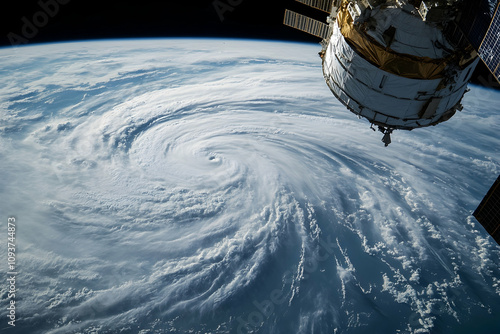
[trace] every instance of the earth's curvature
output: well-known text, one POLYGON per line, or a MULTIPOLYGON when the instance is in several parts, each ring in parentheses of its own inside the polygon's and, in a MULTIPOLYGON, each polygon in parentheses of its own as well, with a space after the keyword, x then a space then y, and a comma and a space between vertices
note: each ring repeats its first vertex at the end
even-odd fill
MULTIPOLYGON (((500 332, 500 249, 471 215, 500 171, 500 93, 473 86, 464 99, 464 110, 439 126, 407 132, 394 132, 392 145, 386 148, 366 121, 357 119, 334 98, 323 80, 318 44, 231 40, 164 39, 160 40, 121 40, 40 45, 0 50, 0 172, 0 206, 3 239, 7 239, 7 217, 16 216, 17 236, 16 327, 9 326, 5 316, 0 328, 16 333, 496 333, 500 332)), ((0 285, 3 310, 8 304, 7 284, 0 285)), ((1 258, 7 259, 7 247, 1 246, 1 258)))

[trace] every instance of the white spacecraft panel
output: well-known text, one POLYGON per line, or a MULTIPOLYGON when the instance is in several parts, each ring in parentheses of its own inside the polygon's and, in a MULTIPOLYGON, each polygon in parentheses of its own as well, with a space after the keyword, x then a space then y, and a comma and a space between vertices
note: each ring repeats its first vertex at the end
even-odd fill
POLYGON ((287 9, 285 12, 284 23, 286 25, 305 32, 318 37, 325 39, 328 37, 329 26, 322 22, 313 19, 298 13, 291 11, 287 9))
POLYGON ((297 1, 313 8, 314 8, 330 13, 331 8, 332 4, 332 0, 295 0, 297 1))
POLYGON ((366 34, 373 38, 380 44, 398 53, 414 55, 420 57, 428 57, 434 59, 441 59, 445 57, 448 52, 444 51, 453 48, 443 35, 442 31, 435 26, 425 23, 421 18, 401 10, 400 8, 388 8, 384 10, 372 11, 370 14, 370 21, 376 20, 376 25, 371 29, 367 29, 366 34), (387 37, 386 32, 394 28, 394 34, 390 40, 386 40, 387 37))
POLYGON ((500 8, 500 2, 497 6, 496 10, 489 28, 483 40, 479 49, 479 54, 481 58, 489 69, 494 75, 500 83, 500 8))
POLYGON ((450 117, 459 106, 462 97, 467 87, 466 83, 472 71, 470 69, 474 68, 479 60, 479 57, 457 76, 457 84, 451 89, 444 89, 438 90, 442 78, 428 80, 408 78, 387 72, 370 63, 354 50, 341 33, 338 25, 334 23, 332 35, 323 58, 323 69, 326 82, 335 96, 354 113, 364 117, 374 124, 387 126, 397 129, 410 129, 435 124, 446 117, 450 117))

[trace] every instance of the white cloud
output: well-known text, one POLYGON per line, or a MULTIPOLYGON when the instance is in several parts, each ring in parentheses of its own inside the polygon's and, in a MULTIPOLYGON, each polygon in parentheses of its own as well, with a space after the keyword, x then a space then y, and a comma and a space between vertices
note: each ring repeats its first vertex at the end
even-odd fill
POLYGON ((500 304, 498 259, 500 251, 469 215, 489 185, 484 176, 498 173, 500 163, 496 154, 498 121, 484 113, 498 100, 498 95, 489 96, 491 102, 464 100, 471 108, 436 128, 394 133, 392 146, 384 148, 376 134, 337 103, 324 84, 314 45, 233 41, 154 40, 129 42, 102 42, 31 47, 16 56, 6 51, 2 68, 24 73, 9 80, 0 92, 4 114, 0 115, 0 168, 4 174, 0 182, 0 209, 19 215, 22 272, 20 284, 28 322, 48 333, 126 328, 131 325, 168 330, 212 330, 218 326, 238 327, 237 316, 258 315, 254 301, 272 300, 272 293, 278 291, 287 302, 274 304, 274 313, 262 317, 261 330, 282 326, 292 332, 297 328, 350 329, 354 332, 388 317, 387 331, 431 332, 438 315, 453 329, 460 318, 475 317, 500 304), (394 307, 402 308, 399 317, 391 315, 394 307))

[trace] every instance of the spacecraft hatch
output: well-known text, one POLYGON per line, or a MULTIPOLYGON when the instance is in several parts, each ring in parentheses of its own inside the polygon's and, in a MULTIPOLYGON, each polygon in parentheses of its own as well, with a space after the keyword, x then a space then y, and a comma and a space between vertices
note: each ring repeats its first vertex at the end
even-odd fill
POLYGON ((494 11, 490 13, 488 0, 434 0, 430 1, 404 0, 296 0, 301 3, 328 13, 325 23, 289 10, 285 11, 284 24, 320 38, 322 47, 320 54, 325 80, 333 95, 355 114, 370 121, 372 129, 378 128, 384 134, 382 139, 386 147, 391 141, 390 134, 397 129, 407 130, 439 124, 450 119, 458 110, 462 110, 462 99, 467 90, 467 85, 480 58, 499 81, 500 75, 500 12, 498 2, 494 11))

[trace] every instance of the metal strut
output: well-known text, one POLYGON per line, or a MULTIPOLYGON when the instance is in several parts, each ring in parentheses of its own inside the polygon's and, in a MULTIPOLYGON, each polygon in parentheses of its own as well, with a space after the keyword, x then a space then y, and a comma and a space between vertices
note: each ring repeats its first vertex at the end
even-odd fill
POLYGON ((392 133, 394 129, 382 127, 383 126, 380 126, 379 125, 378 130, 384 134, 384 135, 381 141, 385 144, 385 148, 386 147, 391 143, 391 133, 392 133))

